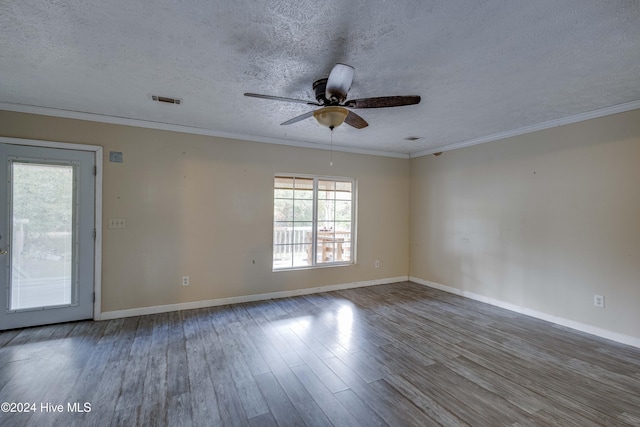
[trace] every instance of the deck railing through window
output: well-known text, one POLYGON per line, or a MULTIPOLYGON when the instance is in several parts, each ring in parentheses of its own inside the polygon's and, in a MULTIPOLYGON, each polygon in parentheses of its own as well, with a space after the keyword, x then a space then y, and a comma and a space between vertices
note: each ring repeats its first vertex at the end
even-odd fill
MULTIPOLYGON (((312 231, 310 227, 295 229, 275 227, 274 230, 274 252, 273 257, 275 266, 281 263, 285 265, 291 265, 292 259, 296 260, 293 264, 298 266, 311 265, 312 250, 311 235, 312 231)), ((321 239, 319 239, 317 251, 317 257, 320 262, 335 261, 347 261, 351 259, 351 249, 350 232, 330 232, 335 237, 331 240, 336 242, 327 253, 327 244, 321 239)), ((327 232, 321 232, 326 235, 327 232)))
POLYGON ((309 244, 305 243, 307 234, 313 230, 309 227, 304 228, 297 228, 293 230, 286 228, 274 228, 274 259, 276 259, 278 255, 289 254, 293 253, 296 254, 302 253, 306 254, 307 248, 309 244), (292 245, 288 243, 292 242, 299 242, 292 245))

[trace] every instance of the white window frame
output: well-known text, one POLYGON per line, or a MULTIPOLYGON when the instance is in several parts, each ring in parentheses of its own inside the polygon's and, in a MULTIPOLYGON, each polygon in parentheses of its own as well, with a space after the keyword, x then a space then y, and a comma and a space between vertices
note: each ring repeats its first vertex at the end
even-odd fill
POLYGON ((276 200, 275 193, 275 178, 288 178, 313 179, 313 203, 312 226, 312 240, 311 245, 312 253, 311 257, 312 265, 302 265, 282 267, 275 267, 274 262, 274 254, 276 243, 276 226, 275 216, 272 216, 273 237, 272 242, 272 271, 276 272, 283 271, 325 268, 330 267, 355 265, 357 252, 357 207, 358 203, 357 192, 357 179, 350 177, 344 177, 317 175, 300 174, 282 173, 275 173, 272 197, 274 205, 276 200), (318 244, 318 224, 322 222, 318 220, 318 181, 326 181, 347 182, 351 183, 351 225, 349 246, 350 252, 350 259, 347 261, 334 261, 318 262, 317 258, 318 244))

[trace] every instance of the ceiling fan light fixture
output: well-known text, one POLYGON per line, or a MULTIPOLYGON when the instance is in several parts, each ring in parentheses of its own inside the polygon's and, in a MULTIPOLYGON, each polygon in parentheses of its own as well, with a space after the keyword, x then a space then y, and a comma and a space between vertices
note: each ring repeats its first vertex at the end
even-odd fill
POLYGON ((344 123, 356 129, 362 129, 368 126, 366 120, 354 112, 345 108, 354 109, 383 108, 404 106, 418 104, 421 98, 417 95, 372 97, 346 100, 353 79, 354 69, 350 65, 338 63, 334 65, 328 78, 322 78, 314 82, 312 86, 317 102, 291 98, 246 92, 245 96, 279 101, 299 103, 321 107, 319 110, 306 112, 280 124, 289 125, 307 119, 313 115, 321 125, 328 127, 332 130, 344 123))
POLYGON ((328 127, 333 130, 335 128, 341 125, 345 120, 350 111, 345 108, 337 106, 328 106, 314 111, 313 115, 318 122, 322 125, 328 127))

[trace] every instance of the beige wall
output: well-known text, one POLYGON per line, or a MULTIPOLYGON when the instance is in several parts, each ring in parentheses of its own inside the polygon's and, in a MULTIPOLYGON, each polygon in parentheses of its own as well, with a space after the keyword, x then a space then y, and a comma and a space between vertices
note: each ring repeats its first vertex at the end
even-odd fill
POLYGON ((328 152, 322 151, 0 111, 0 136, 101 145, 108 151, 123 151, 124 164, 104 162, 103 217, 127 217, 127 230, 103 230, 103 311, 108 311, 273 292, 410 275, 516 305, 634 337, 640 337, 640 190, 640 110, 629 112, 454 151, 408 160, 335 152, 333 168, 328 166, 328 152), (275 173, 301 173, 356 177, 359 185, 358 262, 355 266, 272 273, 271 269, 272 211, 272 178, 275 173), (606 296, 606 309, 593 308, 594 293, 606 296), (179 286, 182 275, 190 275, 191 287, 179 286), (381 259, 381 268, 374 269, 375 259, 381 259))
POLYGON ((444 153, 441 157, 427 156, 411 160, 411 194, 410 275, 530 309, 634 337, 640 336, 640 110, 628 112, 444 153), (593 306, 593 294, 605 295, 606 309, 598 309, 593 306))
POLYGON ((290 290, 406 276, 408 271, 409 160, 335 152, 333 168, 329 166, 329 153, 324 151, 139 128, 0 111, 0 136, 100 145, 104 147, 103 220, 102 311, 109 311, 290 290), (297 173, 355 177, 358 181, 358 263, 352 266, 281 272, 271 272, 271 257, 273 206, 273 176, 277 173, 297 173), (127 218, 127 230, 106 229, 106 222, 110 217, 127 218), (123 151, 124 163, 109 163, 109 151, 123 151), (190 287, 182 287, 180 283, 182 275, 190 275, 190 287), (374 268, 375 259, 381 260, 381 268, 374 268))

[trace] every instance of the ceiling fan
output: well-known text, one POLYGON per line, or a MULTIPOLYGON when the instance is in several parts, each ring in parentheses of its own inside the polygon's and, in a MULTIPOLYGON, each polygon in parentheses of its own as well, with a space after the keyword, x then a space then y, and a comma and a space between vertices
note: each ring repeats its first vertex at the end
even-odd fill
POLYGON ((313 116, 321 124, 328 127, 332 130, 344 122, 355 128, 360 129, 368 126, 367 122, 359 115, 348 109, 381 108, 418 104, 421 100, 420 96, 413 95, 409 96, 388 96, 347 100, 347 94, 351 86, 354 74, 354 68, 345 64, 337 63, 333 68, 328 78, 316 80, 313 84, 316 102, 290 98, 252 93, 244 93, 245 96, 279 101, 301 103, 314 106, 318 106, 323 108, 310 111, 284 122, 280 125, 289 125, 313 116))

